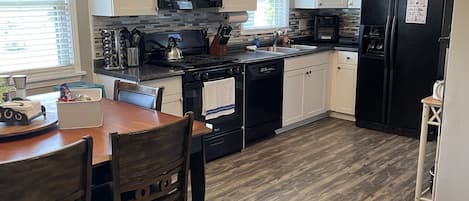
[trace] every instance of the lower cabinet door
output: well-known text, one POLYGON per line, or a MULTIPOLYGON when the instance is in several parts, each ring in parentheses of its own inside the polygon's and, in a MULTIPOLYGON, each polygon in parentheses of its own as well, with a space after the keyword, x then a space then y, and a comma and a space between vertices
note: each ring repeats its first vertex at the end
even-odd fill
POLYGON ((176 95, 163 96, 162 108, 161 109, 163 113, 171 114, 174 115, 179 116, 183 116, 183 109, 182 94, 174 94, 176 95))
POLYGON ((290 71, 284 73, 283 107, 283 111, 282 126, 286 126, 292 123, 294 123, 303 119, 303 94, 304 80, 306 76, 304 68, 298 70, 290 71))
POLYGON ((321 114, 327 111, 327 71, 328 65, 320 65, 322 66, 317 66, 306 68, 305 72, 306 76, 305 78, 303 90, 304 97, 303 110, 304 117, 307 118, 321 114))
POLYGON ((335 73, 335 89, 333 89, 333 96, 334 102, 333 110, 341 113, 353 115, 355 114, 355 103, 356 91, 356 87, 357 65, 345 65, 343 64, 338 66, 334 73, 335 73))

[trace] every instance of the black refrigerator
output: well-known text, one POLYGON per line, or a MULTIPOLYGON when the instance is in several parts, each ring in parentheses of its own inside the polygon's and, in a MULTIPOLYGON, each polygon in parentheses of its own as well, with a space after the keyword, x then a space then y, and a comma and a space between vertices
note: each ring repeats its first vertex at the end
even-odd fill
POLYGON ((422 106, 420 99, 432 95, 432 88, 435 81, 443 78, 444 70, 445 42, 447 38, 444 34, 449 34, 450 26, 443 26, 444 22, 449 25, 448 18, 444 21, 448 9, 453 4, 442 0, 428 0, 427 11, 425 22, 421 21, 410 23, 406 19, 408 3, 416 1, 410 0, 363 0, 362 2, 360 34, 356 105, 356 126, 392 133, 414 137, 419 137, 422 106))

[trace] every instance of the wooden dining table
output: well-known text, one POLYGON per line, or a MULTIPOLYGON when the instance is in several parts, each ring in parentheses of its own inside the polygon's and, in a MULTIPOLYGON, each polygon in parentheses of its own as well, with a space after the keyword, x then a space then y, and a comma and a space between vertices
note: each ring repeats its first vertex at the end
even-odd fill
MULTIPOLYGON (((79 140, 83 137, 88 135, 93 137, 93 180, 95 185, 108 179, 101 175, 110 170, 111 155, 112 153, 109 134, 114 132, 125 133, 143 130, 166 125, 182 118, 176 116, 108 99, 102 99, 103 125, 99 127, 78 129, 61 129, 59 119, 59 125, 42 131, 36 132, 16 138, 0 141, 0 163, 28 158, 54 151, 79 140)), ((193 200, 202 201, 205 199, 205 156, 202 136, 212 132, 203 122, 194 121, 193 128, 193 134, 191 158, 191 182, 192 196, 193 200)), ((56 115, 56 101, 59 95, 57 92, 53 92, 29 97, 28 98, 34 100, 38 100, 45 106, 48 113, 48 118, 54 118, 50 115, 56 115)), ((75 118, 86 118, 86 116, 78 116, 75 118)))

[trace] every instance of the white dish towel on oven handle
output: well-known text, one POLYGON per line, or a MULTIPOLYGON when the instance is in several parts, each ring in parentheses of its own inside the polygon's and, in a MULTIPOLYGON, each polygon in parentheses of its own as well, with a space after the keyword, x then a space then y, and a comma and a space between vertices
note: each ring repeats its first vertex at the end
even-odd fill
POLYGON ((206 120, 214 119, 224 115, 234 114, 235 110, 235 78, 227 78, 225 79, 213 81, 204 82, 202 92, 202 114, 206 120))

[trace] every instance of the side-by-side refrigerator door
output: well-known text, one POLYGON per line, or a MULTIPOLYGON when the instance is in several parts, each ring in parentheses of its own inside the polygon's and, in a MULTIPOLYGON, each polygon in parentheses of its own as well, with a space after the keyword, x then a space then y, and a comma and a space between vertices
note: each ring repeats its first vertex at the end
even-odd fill
POLYGON ((375 126, 384 126, 386 114, 386 106, 389 72, 389 51, 390 47, 389 40, 389 36, 392 20, 392 8, 393 0, 363 0, 362 5, 362 13, 360 31, 359 58, 357 78, 356 113, 357 125, 361 127, 372 128, 378 128, 375 126))
POLYGON ((408 9, 408 1, 404 0, 396 0, 395 8, 397 8, 393 17, 395 20, 391 30, 390 70, 387 120, 389 125, 400 130, 395 131, 404 134, 417 134, 420 127, 421 111, 421 99, 426 97, 432 95, 432 87, 437 78, 439 51, 439 41, 440 36, 444 4, 442 0, 429 0, 427 13, 425 22, 410 22, 406 20, 408 9))

